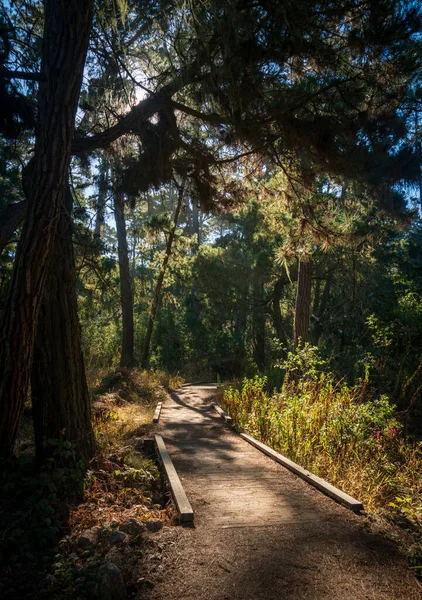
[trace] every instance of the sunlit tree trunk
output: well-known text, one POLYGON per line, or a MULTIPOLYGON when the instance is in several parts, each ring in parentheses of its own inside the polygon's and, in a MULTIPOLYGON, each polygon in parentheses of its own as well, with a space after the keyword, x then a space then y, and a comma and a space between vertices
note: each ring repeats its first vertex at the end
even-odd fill
POLYGON ((42 59, 42 72, 45 80, 40 84, 38 107, 38 124, 30 185, 28 191, 28 211, 18 247, 8 295, 0 329, 0 458, 8 458, 12 455, 25 400, 27 396, 37 321, 61 208, 64 204, 70 160, 75 118, 92 21, 93 0, 46 0, 42 59))

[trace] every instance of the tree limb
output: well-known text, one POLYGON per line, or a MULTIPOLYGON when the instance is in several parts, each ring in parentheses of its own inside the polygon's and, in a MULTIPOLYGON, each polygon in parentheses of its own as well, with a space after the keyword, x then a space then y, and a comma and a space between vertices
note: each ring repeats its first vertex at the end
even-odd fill
POLYGON ((41 73, 33 72, 15 71, 11 71, 8 69, 4 68, 2 74, 4 78, 11 79, 20 79, 30 81, 39 81, 37 82, 45 81, 45 76, 41 73))

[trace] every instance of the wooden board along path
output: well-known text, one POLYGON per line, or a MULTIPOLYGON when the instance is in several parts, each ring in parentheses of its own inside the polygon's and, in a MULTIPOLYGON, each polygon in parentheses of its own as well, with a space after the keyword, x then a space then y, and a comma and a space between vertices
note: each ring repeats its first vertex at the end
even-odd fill
POLYGON ((324 495, 293 473, 274 461, 229 429, 214 408, 216 385, 199 384, 185 387, 173 393, 164 401, 159 423, 154 431, 164 438, 167 450, 195 516, 195 528, 164 528, 163 534, 169 543, 162 556, 164 570, 151 577, 154 586, 144 600, 308 600, 326 600, 333 598, 348 600, 421 600, 421 588, 395 546, 370 530, 364 516, 359 516, 324 495))
POLYGON ((308 471, 302 467, 251 436, 245 433, 240 433, 242 438, 268 456, 300 477, 324 493, 353 511, 358 513, 364 509, 363 504, 354 498, 335 487, 324 480, 308 471))
POLYGON ((226 424, 230 426, 233 425, 233 421, 231 417, 225 413, 225 411, 216 403, 212 403, 212 405, 216 411, 217 411, 220 416, 224 420, 226 424))
POLYGON ((159 402, 156 407, 153 417, 153 423, 158 423, 160 416, 162 408, 162 402, 159 402))
POLYGON ((170 488, 174 500, 176 505, 181 523, 191 523, 194 519, 194 513, 172 462, 165 445, 163 438, 159 435, 155 435, 155 441, 160 462, 164 469, 170 488))

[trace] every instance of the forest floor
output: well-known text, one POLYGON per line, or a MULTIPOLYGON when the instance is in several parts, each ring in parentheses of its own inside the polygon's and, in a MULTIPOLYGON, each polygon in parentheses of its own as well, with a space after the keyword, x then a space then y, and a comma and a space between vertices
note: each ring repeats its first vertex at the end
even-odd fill
POLYGON ((103 590, 99 584, 100 574, 111 563, 120 570, 118 590, 122 597, 141 598, 145 588, 151 585, 146 575, 157 566, 166 535, 172 531, 173 506, 163 486, 158 464, 143 452, 143 441, 152 425, 152 417, 157 402, 165 397, 159 380, 144 372, 119 370, 107 374, 93 392, 93 418, 99 449, 82 479, 70 451, 64 446, 59 456, 40 470, 34 462, 34 439, 30 404, 26 408, 16 449, 17 460, 0 480, 0 596, 8 600, 88 600, 92 598, 120 597, 110 587, 113 581, 107 582, 103 590), (158 539, 158 534, 165 524, 166 533, 158 539), (56 494, 65 482, 64 494, 56 494))
POLYGON ((210 404, 216 389, 211 386, 192 385, 179 390, 165 401, 157 432, 163 436, 195 512, 195 528, 165 527, 157 535, 162 538, 163 544, 159 568, 148 573, 150 585, 143 595, 148 600, 213 600, 332 599, 416 600, 421 598, 422 586, 407 566, 406 559, 399 551, 397 545, 377 531, 377 526, 369 516, 353 514, 272 461, 227 429, 210 404))

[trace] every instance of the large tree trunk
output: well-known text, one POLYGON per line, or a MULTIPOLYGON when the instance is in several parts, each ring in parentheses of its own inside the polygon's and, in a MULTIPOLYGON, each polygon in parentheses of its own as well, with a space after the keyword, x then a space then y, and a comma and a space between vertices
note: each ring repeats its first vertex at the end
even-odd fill
POLYGON ((293 338, 294 348, 304 345, 308 340, 310 319, 311 297, 311 286, 312 264, 310 258, 307 262, 301 261, 299 263, 297 290, 294 319, 294 333, 293 338))
POLYGON ((168 236, 166 247, 166 251, 162 266, 160 270, 153 294, 153 298, 151 306, 146 335, 144 340, 144 344, 141 364, 143 368, 147 368, 149 360, 150 348, 152 335, 157 311, 159 304, 162 286, 167 267, 172 251, 172 246, 176 231, 183 200, 184 185, 183 183, 179 190, 178 199, 175 212, 173 226, 168 236))
POLYGON ((116 192, 114 196, 114 211, 117 233, 120 282, 120 294, 122 313, 122 344, 121 351, 120 366, 125 367, 131 367, 135 364, 134 355, 134 318, 133 295, 132 280, 130 272, 126 226, 124 212, 124 201, 122 195, 116 192))
POLYGON ((74 443, 78 457, 87 463, 95 451, 94 437, 91 422, 90 400, 86 378, 81 342, 81 333, 77 310, 76 276, 72 238, 72 226, 70 214, 72 205, 72 197, 69 189, 66 204, 60 216, 43 296, 38 322, 31 376, 32 405, 37 457, 43 460, 51 451, 51 447, 43 445, 45 439, 65 439, 74 443))
POLYGON ((28 197, 28 212, 18 247, 7 301, 4 310, 0 332, 0 458, 8 458, 12 455, 24 404, 27 396, 35 335, 44 286, 61 207, 64 203, 71 152, 75 118, 92 20, 93 0, 46 0, 42 72, 45 79, 40 85, 38 112, 39 120, 28 197))

